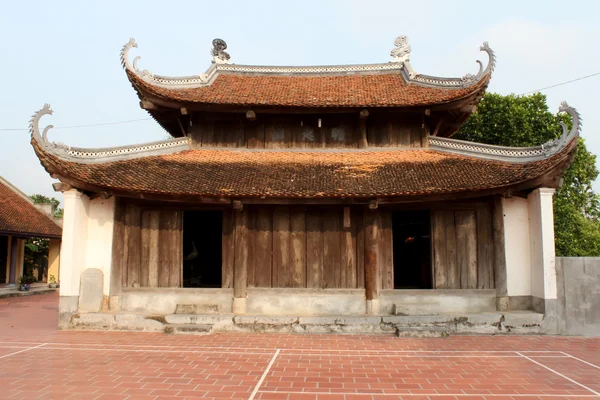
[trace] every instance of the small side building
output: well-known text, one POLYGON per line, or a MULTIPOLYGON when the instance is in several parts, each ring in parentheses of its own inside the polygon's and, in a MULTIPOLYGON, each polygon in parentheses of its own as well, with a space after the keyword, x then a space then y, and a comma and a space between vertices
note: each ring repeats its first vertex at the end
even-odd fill
POLYGON ((50 204, 35 204, 30 198, 9 182, 0 176, 0 284, 6 284, 10 285, 17 284, 19 277, 24 274, 24 249, 26 240, 33 237, 49 239, 48 270, 47 276, 53 275, 59 280, 59 258, 62 230, 58 221, 53 218, 53 211, 50 204))
POLYGON ((492 77, 496 56, 486 43, 480 48, 490 59, 477 73, 448 79, 415 72, 410 63, 410 47, 405 37, 397 38, 390 62, 376 64, 290 67, 231 64, 224 40, 214 39, 212 64, 205 74, 182 77, 161 76, 138 68, 139 57, 130 62, 128 53, 138 46, 133 39, 122 48, 121 61, 129 80, 140 99, 140 104, 173 138, 168 140, 116 148, 94 149, 77 148, 49 142, 39 119, 52 112, 48 104, 34 116, 31 124, 32 144, 44 168, 60 181, 54 188, 64 192, 65 204, 61 280, 61 314, 80 313, 88 289, 100 294, 86 310, 139 313, 150 315, 174 313, 178 306, 234 314, 294 316, 477 313, 513 310, 552 312, 557 300, 552 197, 575 153, 580 126, 578 113, 564 102, 560 110, 573 116, 573 127, 551 143, 527 148, 494 146, 451 139, 453 135, 476 109, 492 77), (85 271, 90 271, 90 285, 83 286, 85 271))

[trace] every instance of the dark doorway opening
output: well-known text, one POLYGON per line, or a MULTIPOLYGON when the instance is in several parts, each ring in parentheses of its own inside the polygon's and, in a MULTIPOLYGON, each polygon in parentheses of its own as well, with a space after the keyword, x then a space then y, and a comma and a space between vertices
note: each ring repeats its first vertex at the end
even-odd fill
POLYGON ((220 288, 222 284, 222 211, 186 211, 184 215, 183 238, 183 287, 190 288, 220 288))
POLYGON ((5 284, 6 282, 7 271, 8 263, 8 236, 0 236, 0 284, 5 284))
POLYGON ((416 210, 418 211, 408 211, 394 212, 392 216, 394 267, 394 289, 432 289, 431 249, 430 226, 430 215, 429 211, 416 210))

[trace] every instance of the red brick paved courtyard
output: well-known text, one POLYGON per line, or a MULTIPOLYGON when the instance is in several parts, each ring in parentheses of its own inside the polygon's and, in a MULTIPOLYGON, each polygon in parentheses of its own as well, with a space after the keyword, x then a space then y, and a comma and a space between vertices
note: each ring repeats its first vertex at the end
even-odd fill
POLYGON ((533 336, 454 336, 447 339, 400 339, 390 335, 359 336, 252 334, 223 333, 206 336, 172 336, 154 333, 104 332, 68 332, 56 330, 58 295, 52 294, 0 300, 0 398, 21 399, 282 399, 294 400, 489 399, 600 399, 600 338, 537 337, 533 336))

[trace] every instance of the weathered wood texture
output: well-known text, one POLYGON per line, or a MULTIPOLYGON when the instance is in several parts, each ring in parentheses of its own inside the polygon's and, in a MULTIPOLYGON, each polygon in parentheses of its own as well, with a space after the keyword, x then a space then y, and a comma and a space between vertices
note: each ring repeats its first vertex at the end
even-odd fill
POLYGON ((379 239, 381 227, 381 216, 379 210, 365 210, 364 215, 364 249, 365 259, 364 263, 365 281, 365 292, 367 300, 379 299, 381 287, 380 248, 379 239))
POLYGON ((377 147, 421 147, 424 142, 424 131, 421 127, 421 116, 406 114, 380 114, 363 119, 359 119, 359 113, 298 115, 294 114, 283 115, 263 114, 257 111, 257 119, 252 121, 245 118, 245 114, 204 114, 194 113, 189 133, 194 147, 218 147, 227 148, 236 147, 277 149, 284 148, 354 148, 377 147))
POLYGON ((248 213, 247 209, 242 210, 234 213, 235 226, 234 231, 234 241, 235 245, 234 258, 234 297, 239 298, 243 298, 247 297, 248 269, 248 243, 248 213))
POLYGON ((438 289, 489 289, 495 287, 494 270, 494 241, 491 208, 489 203, 472 203, 463 205, 458 204, 439 209, 432 210, 431 222, 432 250, 432 258, 434 266, 434 287, 438 289))
POLYGON ((362 244, 356 239, 361 236, 361 224, 356 223, 363 216, 360 208, 350 208, 344 228, 344 207, 330 208, 289 206, 261 207, 246 206, 249 212, 248 225, 248 286, 253 287, 331 288, 353 288, 362 287, 363 280, 358 277, 363 273, 363 262, 358 260, 363 256, 362 244))
POLYGON ((368 147, 423 147, 425 133, 421 126, 421 117, 416 115, 404 114, 394 115, 385 114, 370 116, 367 123, 368 147))
POLYGON ((183 212, 179 210, 173 210, 165 208, 152 208, 144 207, 119 199, 116 206, 114 232, 112 269, 115 278, 111 283, 111 293, 119 293, 120 287, 181 287, 182 259, 182 232, 183 212), (117 282, 120 275, 121 281, 117 282))
POLYGON ((497 296, 500 297, 507 296, 507 281, 506 260, 505 247, 504 214, 502 199, 499 195, 493 198, 492 213, 493 250, 493 272, 490 277, 490 279, 494 279, 495 283, 497 296))

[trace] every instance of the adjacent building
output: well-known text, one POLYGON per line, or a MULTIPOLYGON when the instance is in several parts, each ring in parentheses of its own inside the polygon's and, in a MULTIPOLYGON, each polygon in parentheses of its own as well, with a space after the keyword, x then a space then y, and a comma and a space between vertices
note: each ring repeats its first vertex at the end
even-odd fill
POLYGON ((59 222, 54 218, 51 204, 36 204, 26 195, 4 178, 0 177, 0 285, 7 284, 17 284, 19 278, 25 274, 24 267, 24 259, 25 243, 28 238, 40 238, 49 239, 48 269, 46 275, 41 271, 37 271, 36 277, 38 281, 46 281, 50 275, 54 275, 58 281, 59 271, 59 256, 62 231, 59 222))

